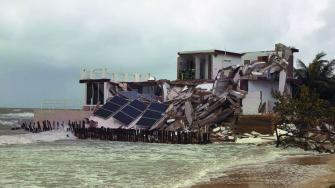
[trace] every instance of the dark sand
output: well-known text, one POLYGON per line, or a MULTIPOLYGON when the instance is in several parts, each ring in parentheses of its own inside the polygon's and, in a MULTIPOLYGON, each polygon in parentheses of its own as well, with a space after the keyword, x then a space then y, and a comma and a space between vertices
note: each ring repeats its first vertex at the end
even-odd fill
POLYGON ((229 170, 225 174, 225 175, 219 178, 213 179, 209 182, 207 182, 193 186, 193 188, 266 188, 290 187, 306 188, 319 188, 328 187, 333 184, 335 184, 335 155, 317 155, 313 156, 305 156, 289 157, 289 158, 268 163, 256 165, 250 165, 229 170))

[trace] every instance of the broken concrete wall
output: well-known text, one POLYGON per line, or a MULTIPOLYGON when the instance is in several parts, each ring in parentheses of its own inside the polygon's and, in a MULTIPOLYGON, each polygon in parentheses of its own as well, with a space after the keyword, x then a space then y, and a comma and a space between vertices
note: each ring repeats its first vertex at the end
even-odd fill
POLYGON ((273 124, 274 117, 271 115, 243 115, 239 116, 236 123, 233 127, 235 133, 237 134, 250 133, 253 131, 255 131, 262 134, 273 134, 274 130, 274 122, 273 124))
POLYGON ((212 73, 212 79, 215 79, 215 77, 219 71, 220 70, 229 67, 234 66, 241 65, 241 57, 237 57, 228 55, 212 55, 213 62, 212 73))
POLYGON ((259 91, 255 91, 253 92, 247 92, 249 93, 245 95, 247 96, 242 100, 242 113, 246 115, 252 115, 259 114, 258 110, 260 105, 261 105, 261 95, 259 91))
POLYGON ((269 113, 267 112, 272 112, 273 108, 273 105, 275 100, 272 95, 272 91, 278 91, 278 81, 274 81, 256 80, 258 81, 249 80, 248 83, 248 94, 246 94, 246 98, 242 101, 243 107, 242 106, 243 112, 243 114, 258 114, 259 112, 258 110, 260 105, 264 103, 266 107, 264 112, 269 113), (254 93, 257 93, 257 97, 255 96, 256 94, 254 93), (259 99, 258 97, 259 94, 259 99))

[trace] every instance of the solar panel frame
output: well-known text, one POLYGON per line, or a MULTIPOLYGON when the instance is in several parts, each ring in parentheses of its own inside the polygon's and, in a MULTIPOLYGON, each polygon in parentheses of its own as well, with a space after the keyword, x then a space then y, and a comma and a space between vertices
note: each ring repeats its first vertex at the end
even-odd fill
POLYGON ((93 115, 96 116, 101 117, 105 119, 106 119, 111 116, 113 112, 110 111, 102 108, 100 108, 94 112, 93 115))
POLYGON ((110 111, 115 112, 121 108, 122 106, 116 104, 112 102, 107 102, 106 104, 101 107, 102 108, 110 111))
POLYGON ((142 127, 146 127, 147 128, 152 126, 158 121, 157 119, 153 119, 142 117, 136 124, 142 127))
POLYGON ((151 127, 160 120, 168 107, 167 105, 160 103, 151 103, 143 114, 141 118, 137 121, 136 125, 137 125, 141 128, 149 128, 151 127))
POLYGON ((115 96, 110 100, 107 102, 111 102, 120 106, 123 106, 128 103, 128 100, 125 99, 119 96, 115 96))
POLYGON ((142 116, 142 117, 154 119, 160 119, 162 117, 162 113, 155 111, 153 111, 149 109, 147 110, 146 110, 142 116))
POLYGON ((123 107, 128 103, 128 100, 122 98, 118 96, 114 96, 113 98, 108 101, 95 112, 92 114, 95 116, 101 117, 102 118, 107 119, 112 116, 123 107))
POLYGON ((121 111, 120 111, 113 116, 113 117, 119 121, 127 125, 128 125, 136 119, 129 116, 121 111))
POLYGON ((131 123, 141 115, 147 107, 148 106, 144 103, 138 100, 134 100, 127 105, 122 108, 119 112, 112 116, 115 118, 115 119, 128 126, 131 123))
POLYGON ((130 105, 143 112, 147 107, 148 106, 144 103, 138 100, 136 100, 132 101, 129 105, 130 105))
POLYGON ((120 91, 119 94, 121 96, 131 100, 135 100, 139 98, 140 96, 140 94, 138 92, 134 91, 120 91))
POLYGON ((126 114, 131 117, 135 118, 139 116, 141 113, 142 115, 142 111, 139 111, 139 110, 135 108, 130 105, 128 105, 126 106, 120 111, 126 114))
POLYGON ((168 107, 167 105, 159 103, 151 103, 148 108, 149 109, 156 111, 163 112, 161 113, 165 112, 168 107))

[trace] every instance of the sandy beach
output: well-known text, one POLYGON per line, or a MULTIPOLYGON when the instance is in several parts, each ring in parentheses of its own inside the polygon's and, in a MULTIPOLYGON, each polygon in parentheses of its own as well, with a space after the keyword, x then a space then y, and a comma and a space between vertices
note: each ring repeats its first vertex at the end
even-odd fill
POLYGON ((230 170, 227 171, 224 176, 217 178, 205 183, 193 186, 193 188, 252 188, 256 187, 259 188, 268 187, 275 188, 280 187, 323 188, 323 187, 327 188, 335 183, 335 155, 329 155, 302 156, 288 157, 287 159, 279 160, 265 164, 251 165, 230 170))

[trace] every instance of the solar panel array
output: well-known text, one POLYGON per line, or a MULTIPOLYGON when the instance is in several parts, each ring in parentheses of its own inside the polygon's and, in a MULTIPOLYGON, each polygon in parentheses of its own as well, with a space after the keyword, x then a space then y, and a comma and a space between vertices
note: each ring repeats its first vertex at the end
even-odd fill
POLYGON ((95 116, 101 117, 105 119, 109 118, 111 116, 128 103, 129 102, 125 99, 121 97, 117 96, 114 97, 92 114, 95 116))
POLYGON ((128 125, 141 115, 145 110, 147 106, 146 104, 138 100, 134 100, 113 116, 116 119, 126 125, 128 125))
POLYGON ((168 106, 160 103, 151 103, 145 112, 140 119, 136 124, 141 128, 149 128, 152 126, 159 120, 163 117, 163 114, 166 110, 168 106))
POLYGON ((137 99, 142 98, 148 101, 152 102, 157 101, 157 97, 155 95, 149 94, 141 94, 136 91, 121 91, 119 92, 120 96, 121 96, 128 99, 132 100, 136 100, 137 99))
POLYGON ((118 93, 122 96, 131 100, 135 100, 139 98, 140 96, 140 94, 138 92, 134 91, 121 91, 118 93))

